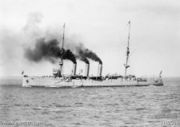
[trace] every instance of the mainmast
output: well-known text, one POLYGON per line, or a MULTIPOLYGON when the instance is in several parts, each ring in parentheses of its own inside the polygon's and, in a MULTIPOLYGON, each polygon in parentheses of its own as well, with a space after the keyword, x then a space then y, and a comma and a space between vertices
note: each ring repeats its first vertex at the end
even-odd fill
MULTIPOLYGON (((65 34, 65 24, 64 22, 63 29, 63 33, 61 47, 61 51, 64 52, 64 42, 65 38, 64 40, 65 36, 64 38, 65 34)), ((60 64, 59 62, 60 67, 59 74, 58 74, 60 78, 62 76, 63 62, 63 54, 60 58, 60 64)))
POLYGON ((124 75, 126 79, 127 74, 127 70, 130 66, 128 64, 129 57, 130 51, 129 45, 130 43, 130 33, 131 23, 129 20, 128 25, 128 39, 127 43, 128 41, 127 46, 126 57, 126 61, 124 65, 125 69, 125 75, 124 75))

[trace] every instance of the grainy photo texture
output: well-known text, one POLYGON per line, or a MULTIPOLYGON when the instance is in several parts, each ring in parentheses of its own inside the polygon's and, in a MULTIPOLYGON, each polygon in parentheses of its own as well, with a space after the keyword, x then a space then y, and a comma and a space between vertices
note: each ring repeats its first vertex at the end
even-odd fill
POLYGON ((179 53, 180 55, 180 2, 176 0, 74 0, 0 0, 0 127, 106 127, 180 127, 180 69, 178 69, 180 62, 179 53))

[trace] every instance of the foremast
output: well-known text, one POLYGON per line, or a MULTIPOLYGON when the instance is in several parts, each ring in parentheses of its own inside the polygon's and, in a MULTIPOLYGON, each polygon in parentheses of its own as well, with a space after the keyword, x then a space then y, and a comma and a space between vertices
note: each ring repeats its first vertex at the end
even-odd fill
MULTIPOLYGON (((63 63, 63 55, 61 55, 59 64, 60 66, 58 74, 58 77, 62 77, 63 63)), ((63 33, 61 47, 61 51, 64 52, 64 47, 65 33, 65 24, 64 22, 63 29, 63 33)))
POLYGON ((127 45, 126 56, 126 60, 124 65, 125 69, 125 73, 124 76, 126 79, 127 75, 127 70, 130 66, 129 67, 128 63, 130 52, 130 47, 129 49, 130 43, 130 31, 131 25, 131 21, 128 21, 128 36, 127 45))

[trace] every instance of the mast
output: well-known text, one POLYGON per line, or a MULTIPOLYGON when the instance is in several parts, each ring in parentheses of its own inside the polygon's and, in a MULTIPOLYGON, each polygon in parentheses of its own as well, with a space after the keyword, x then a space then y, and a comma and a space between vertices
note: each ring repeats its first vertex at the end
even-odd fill
MULTIPOLYGON (((63 54, 60 58, 60 63, 59 61, 60 69, 58 75, 60 78, 62 76, 63 62, 63 54)), ((64 40, 65 36, 64 38, 65 34, 65 24, 64 22, 63 29, 63 33, 61 47, 61 51, 65 52, 64 51, 64 42, 65 38, 64 40)))
POLYGON ((130 33, 131 23, 132 22, 128 21, 128 35, 127 46, 126 57, 126 61, 124 65, 125 69, 125 75, 124 75, 126 79, 127 74, 127 70, 130 66, 128 64, 129 57, 130 51, 130 47, 129 49, 130 43, 130 33))
POLYGON ((64 22, 63 28, 63 32, 62 43, 61 47, 63 50, 64 46, 64 40, 65 36, 64 38, 65 34, 65 24, 64 22))

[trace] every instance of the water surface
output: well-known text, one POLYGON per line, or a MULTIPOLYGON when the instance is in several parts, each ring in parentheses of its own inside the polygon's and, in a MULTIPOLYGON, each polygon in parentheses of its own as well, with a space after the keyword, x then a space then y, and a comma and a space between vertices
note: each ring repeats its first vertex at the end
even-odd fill
MULTIPOLYGON (((130 127, 145 127, 143 126, 152 127, 173 127, 171 126, 179 127, 180 125, 180 104, 180 80, 175 79, 171 80, 165 80, 165 86, 157 87, 158 86, 138 87, 130 87, 96 88, 78 88, 72 89, 68 88, 64 89, 46 88, 25 88, 21 87, 20 82, 15 80, 10 82, 1 82, 1 84, 6 84, 0 86, 0 124, 11 122, 17 123, 26 122, 33 122, 37 124, 31 124, 28 126, 57 127, 93 127, 119 127, 123 126, 130 127)), ((19 124, 15 126, 25 127, 24 125, 19 124)), ((9 127, 8 125, 5 126, 9 127)))

